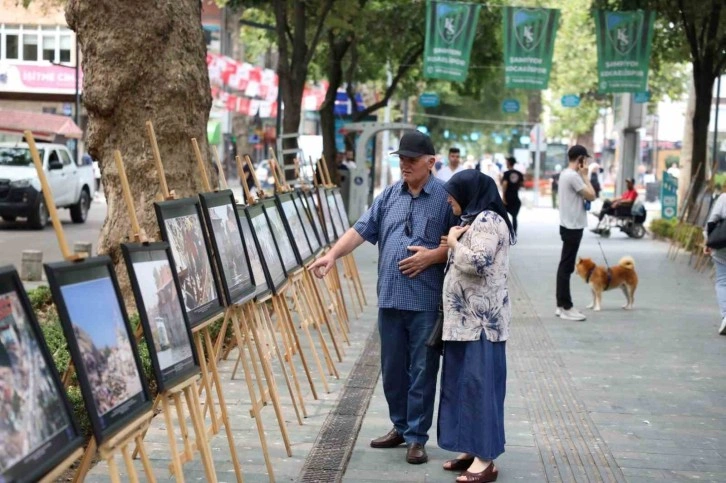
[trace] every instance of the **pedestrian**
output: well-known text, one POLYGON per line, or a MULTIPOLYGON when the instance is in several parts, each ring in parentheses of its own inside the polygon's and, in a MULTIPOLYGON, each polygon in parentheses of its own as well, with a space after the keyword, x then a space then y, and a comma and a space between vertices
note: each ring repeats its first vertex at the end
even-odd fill
POLYGON ((515 233, 493 178, 471 170, 454 175, 445 186, 454 215, 460 215, 462 226, 451 227, 447 237, 447 244, 450 249, 443 291, 443 361, 438 419, 438 444, 443 449, 462 453, 455 458, 444 463, 444 470, 465 471, 456 481, 495 482, 498 472, 493 461, 504 452, 505 439, 504 424, 504 403, 506 388, 506 348, 512 312, 508 290, 509 246, 515 243, 515 233))
POLYGON ((381 362, 383 387, 393 428, 385 435, 370 442, 373 448, 393 448, 405 443, 408 447, 406 460, 413 465, 428 461, 425 446, 432 421, 440 356, 437 350, 425 346, 438 318, 447 252, 446 246, 440 246, 441 239, 455 223, 442 182, 430 173, 435 161, 434 147, 429 137, 418 131, 410 131, 401 138, 398 152, 403 179, 386 188, 374 201, 371 207, 337 242, 328 253, 310 266, 316 276, 322 277, 332 268, 336 259, 349 253, 365 241, 378 245, 378 326, 381 342, 381 362))
MULTIPOLYGON (((704 245, 704 253, 711 256, 714 263, 716 273, 715 280, 715 288, 718 302, 722 318, 718 331, 719 335, 726 335, 726 248, 712 249, 704 245)), ((709 234, 715 229, 718 224, 726 221, 726 192, 719 195, 714 204, 708 219, 706 229, 703 238, 707 239, 709 234)))
POLYGON ((449 180, 454 174, 465 169, 460 160, 460 149, 456 147, 449 148, 448 160, 449 162, 448 166, 442 166, 436 173, 436 177, 445 182, 449 180))
POLYGON ((515 157, 508 157, 506 160, 508 170, 502 174, 502 190, 504 195, 503 199, 506 210, 512 217, 512 224, 515 234, 517 233, 518 225, 517 217, 521 207, 521 201, 519 197, 519 191, 523 184, 524 179, 524 175, 519 171, 514 168, 516 161, 515 157))
POLYGON ((551 190, 552 206, 554 209, 558 209, 558 188, 559 178, 561 170, 561 165, 557 164, 555 167, 555 173, 550 177, 551 185, 551 190))
POLYGON ((595 193, 595 198, 599 198, 599 195, 601 191, 601 186, 599 178, 600 174, 603 170, 599 164, 593 161, 588 167, 590 182, 593 189, 595 193))
POLYGON ((570 288, 570 277, 574 271, 577 253, 583 235, 583 231, 587 224, 585 201, 591 201, 595 200, 595 194, 587 175, 588 171, 585 162, 590 156, 584 146, 574 145, 568 151, 568 166, 560 172, 558 193, 559 195, 560 235, 563 243, 556 281, 556 298, 557 304, 556 315, 566 320, 583 321, 587 318, 573 306, 570 288))

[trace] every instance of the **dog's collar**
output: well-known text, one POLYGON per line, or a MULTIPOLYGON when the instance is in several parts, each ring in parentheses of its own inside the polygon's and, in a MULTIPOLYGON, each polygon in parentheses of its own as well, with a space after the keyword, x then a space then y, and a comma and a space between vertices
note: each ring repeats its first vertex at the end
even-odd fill
POLYGON ((597 266, 593 266, 588 272, 586 276, 586 283, 589 283, 591 277, 596 267, 597 266))

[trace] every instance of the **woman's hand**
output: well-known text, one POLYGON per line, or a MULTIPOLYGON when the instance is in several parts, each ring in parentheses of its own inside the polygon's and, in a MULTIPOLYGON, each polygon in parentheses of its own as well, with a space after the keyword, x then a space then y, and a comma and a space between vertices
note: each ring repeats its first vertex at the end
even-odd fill
POLYGON ((710 247, 706 246, 704 246, 703 251, 704 254, 707 255, 711 255, 712 253, 712 249, 710 247))
POLYGON ((464 226, 455 226, 451 228, 447 236, 447 243, 450 248, 454 248, 458 242, 458 239, 469 229, 470 225, 464 226))

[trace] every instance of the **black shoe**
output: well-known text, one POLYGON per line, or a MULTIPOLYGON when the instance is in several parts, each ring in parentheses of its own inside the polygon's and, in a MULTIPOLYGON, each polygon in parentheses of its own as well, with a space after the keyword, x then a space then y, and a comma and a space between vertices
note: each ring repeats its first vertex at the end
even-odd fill
POLYGON ((374 448, 393 448, 398 446, 404 443, 405 441, 402 435, 394 428, 388 433, 381 437, 374 439, 370 442, 370 446, 374 448))
POLYGON ((428 457, 424 445, 420 443, 413 443, 408 446, 406 461, 410 464, 420 464, 428 462, 428 457))

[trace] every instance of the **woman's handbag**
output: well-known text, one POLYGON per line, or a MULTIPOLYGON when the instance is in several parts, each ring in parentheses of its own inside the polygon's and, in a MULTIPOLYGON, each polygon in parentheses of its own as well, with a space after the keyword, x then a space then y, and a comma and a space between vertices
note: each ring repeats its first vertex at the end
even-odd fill
POLYGON ((443 311, 441 307, 439 307, 438 316, 433 329, 425 345, 437 351, 441 354, 443 351, 443 342, 442 338, 443 328, 443 311))
POLYGON ((714 228, 708 232, 708 238, 707 236, 706 246, 712 249, 717 249, 726 248, 726 219, 717 221, 714 228))

